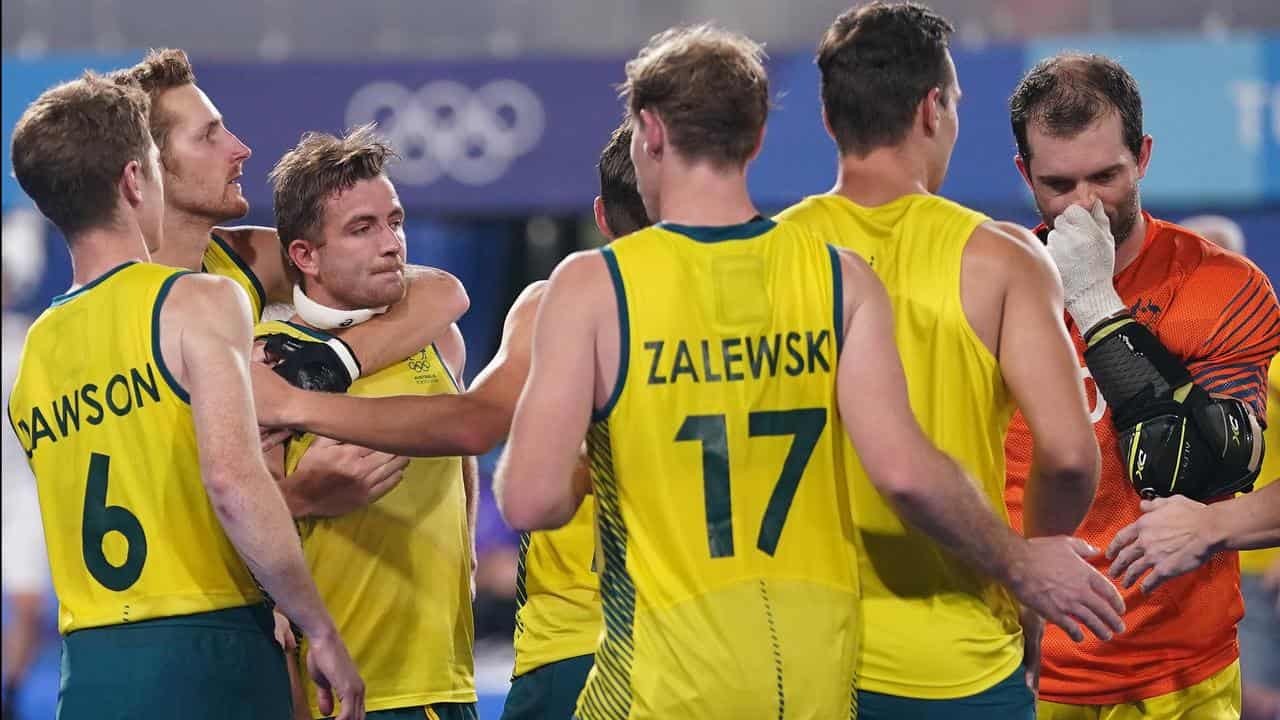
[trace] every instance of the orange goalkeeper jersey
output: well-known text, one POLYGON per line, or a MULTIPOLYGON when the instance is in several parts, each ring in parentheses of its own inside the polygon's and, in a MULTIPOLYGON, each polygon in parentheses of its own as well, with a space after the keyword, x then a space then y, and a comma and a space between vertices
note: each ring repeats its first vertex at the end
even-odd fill
MULTIPOLYGON (((1184 228, 1143 215, 1149 225, 1139 257, 1115 278, 1115 289, 1134 314, 1187 367, 1197 383, 1208 392, 1228 394, 1248 403, 1261 419, 1266 417, 1267 367, 1280 345, 1280 308, 1268 278, 1245 257, 1224 251, 1184 228)), ((1237 553, 1220 553, 1200 569, 1168 582, 1149 596, 1138 588, 1120 589, 1126 603, 1125 632, 1106 644, 1089 635, 1081 644, 1073 643, 1060 628, 1049 626, 1044 637, 1041 698, 1055 702, 1086 705, 1131 702, 1187 688, 1220 671, 1237 658, 1236 625, 1243 613, 1237 553)), ((1080 331, 1067 319, 1077 352, 1102 458, 1102 474, 1093 504, 1076 534, 1104 551, 1118 531, 1140 517, 1139 500, 1126 475, 1109 409, 1085 367, 1080 331)), ((1032 436, 1020 412, 1013 418, 1006 442, 1008 477, 1006 497, 1011 524, 1022 530, 1023 494, 1032 458, 1032 436)), ((1101 554, 1092 564, 1105 574, 1109 561, 1101 554)))

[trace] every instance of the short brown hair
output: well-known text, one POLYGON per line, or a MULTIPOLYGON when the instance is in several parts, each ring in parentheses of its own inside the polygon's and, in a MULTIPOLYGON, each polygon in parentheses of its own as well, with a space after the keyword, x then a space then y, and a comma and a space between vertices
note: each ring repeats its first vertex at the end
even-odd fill
POLYGON ((641 109, 648 109, 660 115, 667 125, 672 145, 689 160, 706 160, 718 166, 742 166, 755 150, 768 114, 769 90, 762 47, 747 37, 708 25, 669 29, 654 36, 635 58, 625 64, 626 80, 622 87, 631 115, 638 118, 641 109))
POLYGON ((111 223, 118 200, 118 182, 127 163, 138 160, 145 175, 150 175, 150 137, 147 123, 149 100, 137 87, 123 86, 92 72, 86 72, 81 78, 47 89, 24 111, 12 134, 11 156, 14 175, 24 191, 69 240, 85 230, 111 223))
POLYGON ((1136 159, 1140 156, 1143 136, 1143 109, 1138 84, 1131 74, 1117 62, 1102 55, 1067 52, 1042 60, 1023 77, 1009 100, 1011 123, 1019 154, 1025 163, 1031 164, 1032 152, 1027 139, 1027 125, 1034 122, 1052 136, 1064 138, 1074 136, 1108 113, 1117 112, 1122 122, 1123 142, 1136 159))
POLYGON ((119 83, 135 83, 150 97, 152 110, 149 120, 153 139, 159 149, 163 152, 167 135, 173 123, 173 119, 165 115, 158 107, 158 98, 167 90, 195 83, 195 73, 187 55, 182 49, 150 49, 146 56, 137 64, 129 68, 112 73, 110 77, 119 83))
POLYGON ((821 72, 821 94, 824 110, 840 152, 847 155, 864 156, 877 148, 895 145, 903 141, 912 127, 918 106, 933 88, 946 89, 955 81, 946 62, 950 36, 954 29, 948 21, 925 7, 911 3, 874 2, 841 14, 827 30, 819 45, 816 60, 821 72))
POLYGON ((600 194, 609 230, 619 237, 632 233, 651 224, 636 184, 635 169, 630 158, 630 146, 632 138, 631 123, 629 119, 615 129, 602 153, 598 164, 600 183, 600 194))
POLYGON ((375 135, 373 123, 352 130, 340 138, 324 132, 308 132, 303 135, 298 145, 284 154, 270 172, 277 230, 285 251, 293 240, 303 238, 314 241, 323 218, 324 205, 331 196, 354 186, 357 182, 382 176, 387 160, 399 158, 391 147, 375 135))

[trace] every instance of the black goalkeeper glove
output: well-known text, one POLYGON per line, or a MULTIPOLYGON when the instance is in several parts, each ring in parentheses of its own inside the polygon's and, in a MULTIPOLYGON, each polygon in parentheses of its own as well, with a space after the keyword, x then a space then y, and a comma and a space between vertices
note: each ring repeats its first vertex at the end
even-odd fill
POLYGON ((329 392, 345 392, 354 380, 360 377, 361 370, 357 359, 349 346, 339 338, 331 336, 306 341, 280 332, 264 336, 266 353, 271 357, 280 361, 273 369, 291 384, 305 390, 329 392))

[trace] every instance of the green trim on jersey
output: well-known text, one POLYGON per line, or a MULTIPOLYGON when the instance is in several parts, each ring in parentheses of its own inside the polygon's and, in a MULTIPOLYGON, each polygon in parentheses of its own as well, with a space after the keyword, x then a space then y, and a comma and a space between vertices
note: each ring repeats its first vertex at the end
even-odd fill
POLYGON ((160 340, 160 316, 162 306, 173 284, 178 278, 192 273, 188 271, 177 271, 163 282, 157 294, 153 307, 151 329, 152 355, 164 379, 176 396, 185 403, 190 404, 190 397, 188 392, 173 376, 164 360, 160 340))
POLYGON ((93 280, 77 289, 55 296, 51 301, 51 308, 64 304, 74 298, 95 287, 120 271, 139 262, 136 260, 130 260, 112 268, 93 280))
POLYGON ((656 226, 681 235, 698 242, 713 243, 734 240, 743 240, 755 238, 773 229, 776 224, 773 220, 762 218, 758 217, 745 223, 723 226, 691 226, 664 222, 656 226))
POLYGON ((268 304, 267 295, 259 279, 252 269, 234 249, 226 242, 211 231, 210 237, 228 256, 236 266, 249 280, 259 300, 259 307, 266 309, 268 304))
POLYGON ((625 288, 616 257, 612 248, 606 247, 601 249, 601 253, 608 267, 615 293, 618 309, 619 331, 619 364, 614 388, 605 405, 592 413, 592 420, 598 422, 606 419, 618 401, 626 381, 629 362, 630 324, 625 288))
POLYGON ((835 335, 835 340, 837 355, 842 351, 845 332, 843 313, 843 275, 841 263, 838 251, 834 246, 828 245, 828 250, 830 254, 832 268, 833 298, 833 331, 835 335))

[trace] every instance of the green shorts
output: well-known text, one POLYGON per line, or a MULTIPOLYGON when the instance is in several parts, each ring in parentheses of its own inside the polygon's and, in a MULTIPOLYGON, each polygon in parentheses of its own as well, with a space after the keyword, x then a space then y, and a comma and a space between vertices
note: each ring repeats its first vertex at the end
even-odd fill
POLYGON ((277 720, 292 716, 290 686, 283 653, 274 639, 272 613, 264 604, 80 630, 64 636, 57 720, 134 720, 140 718, 183 718, 187 720, 277 720))
POLYGON ((1025 681, 1025 671, 1020 664, 1013 674, 988 690, 968 697, 946 700, 922 700, 862 691, 858 693, 858 719, 864 720, 1034 720, 1036 715, 1035 698, 1025 681))
POLYGON ((515 678, 507 696, 501 720, 570 720, 573 716, 579 696, 583 689, 587 676, 594 664, 594 655, 584 655, 544 665, 515 678))
POLYGON ((428 706, 420 706, 372 711, 367 713, 365 717, 371 720, 477 720, 478 716, 475 703, 438 703, 428 706))

